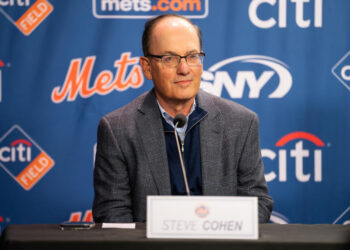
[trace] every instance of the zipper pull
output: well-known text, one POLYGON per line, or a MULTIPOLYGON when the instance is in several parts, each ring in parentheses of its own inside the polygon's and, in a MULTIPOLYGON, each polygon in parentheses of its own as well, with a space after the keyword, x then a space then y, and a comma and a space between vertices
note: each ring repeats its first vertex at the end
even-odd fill
POLYGON ((181 150, 183 154, 184 151, 184 141, 181 141, 181 150))

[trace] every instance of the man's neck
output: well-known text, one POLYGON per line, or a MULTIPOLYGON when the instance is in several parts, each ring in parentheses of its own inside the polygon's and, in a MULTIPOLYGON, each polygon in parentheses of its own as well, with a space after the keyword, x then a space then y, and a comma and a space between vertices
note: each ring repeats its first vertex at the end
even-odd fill
POLYGON ((174 117, 178 114, 183 114, 186 116, 190 113, 192 106, 194 102, 195 98, 193 98, 189 100, 184 101, 172 102, 169 101, 165 102, 161 97, 160 99, 157 95, 157 99, 159 103, 166 112, 173 117, 174 117))

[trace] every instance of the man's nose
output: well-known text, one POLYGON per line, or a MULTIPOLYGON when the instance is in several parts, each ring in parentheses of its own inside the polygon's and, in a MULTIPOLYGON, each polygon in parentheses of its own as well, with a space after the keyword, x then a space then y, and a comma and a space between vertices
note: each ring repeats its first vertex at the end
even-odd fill
POLYGON ((185 58, 181 58, 179 63, 177 67, 177 73, 180 74, 184 74, 184 75, 189 73, 190 71, 189 65, 188 65, 186 60, 185 58))

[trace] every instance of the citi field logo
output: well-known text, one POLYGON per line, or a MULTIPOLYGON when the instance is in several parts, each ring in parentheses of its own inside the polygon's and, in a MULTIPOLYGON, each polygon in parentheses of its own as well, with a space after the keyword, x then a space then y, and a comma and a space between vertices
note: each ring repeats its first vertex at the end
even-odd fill
POLYGON ((339 80, 341 84, 343 84, 345 88, 347 88, 350 92, 350 51, 349 51, 333 66, 332 70, 332 74, 339 80))
POLYGON ((208 0, 92 0, 92 6, 93 16, 96 18, 105 18, 128 19, 147 19, 154 16, 164 13, 174 13, 185 16, 188 18, 204 18, 208 16, 209 9, 208 0))
POLYGON ((26 190, 30 190, 55 164, 51 157, 18 125, 15 125, 9 129, 0 139, 0 165, 20 186, 26 190))
POLYGON ((0 12, 16 27, 25 35, 30 35, 47 17, 53 10, 53 6, 46 0, 37 0, 33 3, 29 0, 0 0, 0 12))
POLYGON ((86 210, 84 214, 84 217, 81 211, 76 212, 72 212, 70 215, 69 221, 72 222, 93 222, 92 211, 93 210, 86 210))
POLYGON ((68 102, 75 101, 78 94, 79 94, 81 98, 88 98, 95 94, 106 95, 114 91, 124 91, 131 87, 132 88, 139 88, 143 85, 144 80, 140 65, 136 64, 139 62, 139 57, 130 57, 131 52, 126 52, 122 54, 120 59, 114 62, 114 67, 116 68, 114 76, 110 70, 105 70, 99 73, 91 85, 90 81, 96 57, 94 56, 87 57, 82 65, 83 58, 78 58, 71 60, 70 65, 63 84, 62 87, 57 86, 52 90, 51 99, 54 103, 60 103, 66 99, 68 102))
POLYGON ((323 24, 323 0, 301 0, 252 0, 249 6, 248 12, 250 20, 256 27, 266 29, 272 28, 277 25, 280 28, 287 28, 288 25, 292 25, 292 23, 287 23, 287 20, 295 19, 295 24, 300 28, 308 28, 310 27, 321 28, 323 24), (276 15, 268 16, 270 13, 279 13, 276 15), (308 12, 305 10, 310 10, 311 8, 313 13, 308 12), (292 18, 288 17, 291 16, 292 18))
POLYGON ((268 94, 268 98, 283 98, 290 90, 292 86, 292 76, 286 64, 274 58, 258 55, 246 55, 226 59, 215 64, 202 74, 201 88, 208 92, 221 97, 224 86, 231 99, 238 98, 243 98, 244 93, 247 92, 249 98, 255 99, 260 97, 261 93, 264 92, 264 95, 268 94), (249 91, 245 91, 246 87, 248 87, 249 91))
MULTIPOLYGON (((270 182, 278 179, 279 182, 285 182, 288 180, 287 175, 295 175, 296 180, 299 182, 308 182, 312 181, 317 182, 322 182, 322 149, 325 145, 323 141, 318 137, 310 133, 301 131, 297 131, 286 135, 279 139, 275 145, 277 149, 277 152, 270 149, 261 149, 262 157, 271 160, 274 165, 277 163, 278 173, 271 171, 265 174, 266 181, 270 182)), ((266 166, 268 166, 270 162, 266 161, 266 166)))

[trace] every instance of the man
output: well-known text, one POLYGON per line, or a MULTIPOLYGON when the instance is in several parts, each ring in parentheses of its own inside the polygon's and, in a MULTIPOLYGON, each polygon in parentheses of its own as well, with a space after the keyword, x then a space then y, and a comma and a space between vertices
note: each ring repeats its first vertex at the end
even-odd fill
POLYGON ((168 14, 147 21, 143 37, 143 48, 144 56, 139 59, 144 75, 154 83, 154 89, 142 95, 129 104, 103 117, 99 125, 97 150, 94 177, 95 197, 93 207, 93 214, 95 222, 129 222, 146 220, 146 195, 182 195, 186 193, 174 137, 173 118, 178 114, 183 113, 188 119, 184 129, 178 130, 182 146, 182 151, 191 195, 257 196, 259 200, 259 223, 268 222, 274 201, 267 195, 267 186, 265 181, 259 143, 258 120, 256 114, 236 103, 213 96, 199 89, 203 65, 204 54, 202 50, 201 34, 199 28, 184 17, 168 14))

